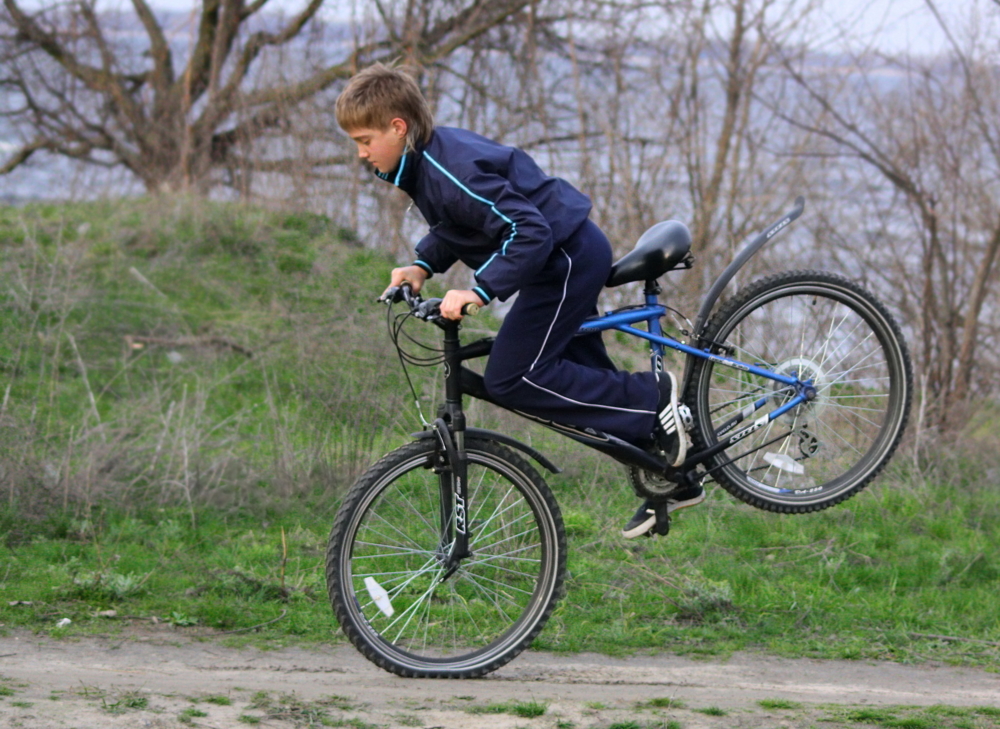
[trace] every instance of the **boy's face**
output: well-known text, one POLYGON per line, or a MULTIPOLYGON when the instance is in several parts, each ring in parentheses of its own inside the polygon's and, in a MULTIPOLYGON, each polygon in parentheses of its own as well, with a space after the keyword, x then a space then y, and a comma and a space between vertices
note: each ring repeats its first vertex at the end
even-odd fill
POLYGON ((386 173, 396 168, 405 150, 407 126, 406 121, 400 118, 395 118, 390 123, 389 127, 383 130, 364 128, 349 130, 348 135, 357 144, 359 157, 373 165, 378 171, 386 173))

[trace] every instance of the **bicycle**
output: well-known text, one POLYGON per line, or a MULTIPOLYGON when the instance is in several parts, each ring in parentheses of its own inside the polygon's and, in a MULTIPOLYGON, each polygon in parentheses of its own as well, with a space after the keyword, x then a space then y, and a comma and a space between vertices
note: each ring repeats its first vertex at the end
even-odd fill
MULTIPOLYGON (((686 344, 662 333, 659 277, 693 265, 690 234, 684 224, 670 220, 653 226, 612 269, 607 286, 644 281, 644 302, 586 320, 580 332, 618 330, 649 341, 651 366, 659 371, 666 347, 686 354, 682 385, 685 424, 693 444, 683 465, 671 468, 662 457, 607 434, 518 413, 625 463, 635 494, 660 504, 675 489, 713 478, 733 495, 756 508, 785 513, 806 513, 830 507, 858 493, 881 471, 899 444, 908 417, 912 387, 911 364, 901 331, 886 308, 870 292, 841 276, 817 271, 792 271, 768 276, 746 287, 712 313, 723 290, 752 255, 802 213, 805 201, 799 196, 793 209, 746 245, 706 293, 686 344)), ((440 360, 445 364, 445 399, 433 424, 374 464, 349 490, 334 522, 327 553, 326 573, 331 604, 345 634, 362 654, 384 669, 405 677, 479 677, 504 665, 526 648, 542 629, 562 593, 568 545, 557 501, 530 459, 554 474, 559 470, 539 451, 504 434, 467 426, 461 400, 466 395, 490 401, 481 376, 461 363, 490 353, 491 338, 461 344, 458 323, 439 317, 439 299, 424 300, 403 287, 388 298, 406 303, 406 311, 390 322, 390 332, 406 368, 398 334, 411 316, 435 324, 444 331, 440 360)), ((657 506, 654 533, 668 534, 671 520, 666 506, 657 506)))

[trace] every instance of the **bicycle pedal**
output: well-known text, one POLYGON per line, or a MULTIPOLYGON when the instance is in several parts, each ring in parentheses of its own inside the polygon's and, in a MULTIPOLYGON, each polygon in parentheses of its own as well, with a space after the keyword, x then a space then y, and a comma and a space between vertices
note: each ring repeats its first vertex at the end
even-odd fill
POLYGON ((656 519, 654 526, 646 533, 649 535, 656 534, 662 536, 667 536, 670 530, 670 520, 668 505, 665 501, 654 506, 654 511, 656 519))

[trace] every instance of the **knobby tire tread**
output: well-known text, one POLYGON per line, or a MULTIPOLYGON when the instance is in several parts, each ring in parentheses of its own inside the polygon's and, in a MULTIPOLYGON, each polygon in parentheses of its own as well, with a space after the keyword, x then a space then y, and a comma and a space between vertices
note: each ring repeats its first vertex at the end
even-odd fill
POLYGON ((484 452, 506 462, 526 477, 530 487, 537 492, 555 527, 556 544, 548 546, 555 549, 555 584, 547 604, 529 632, 519 638, 517 643, 485 665, 466 670, 455 670, 445 667, 417 669, 396 662, 372 646, 366 634, 355 625, 343 602, 345 594, 336 570, 341 550, 350 545, 343 545, 344 535, 358 508, 368 492, 395 463, 406 460, 423 453, 433 454, 435 449, 434 441, 430 439, 417 440, 406 444, 382 457, 363 474, 348 492, 334 522, 329 539, 326 564, 326 577, 330 601, 343 632, 359 652, 380 668, 405 678, 477 678, 489 674, 505 665, 526 649, 543 629, 556 605, 564 594, 567 551, 566 533, 557 502, 549 487, 534 467, 506 446, 491 440, 469 438, 466 442, 466 452, 484 452))
MULTIPOLYGON (((731 479, 725 468, 719 468, 712 473, 713 479, 735 497, 759 509, 780 513, 799 514, 819 511, 843 502, 862 490, 882 472, 901 442, 906 426, 912 398, 912 367, 907 347, 900 328, 884 304, 868 291, 843 276, 816 270, 793 270, 774 274, 755 281, 722 305, 710 319, 704 331, 705 341, 720 341, 719 334, 733 317, 751 301, 766 294, 774 288, 795 284, 808 284, 844 288, 861 298, 875 310, 887 328, 891 345, 895 347, 902 362, 903 375, 901 385, 905 387, 899 424, 892 440, 884 450, 877 464, 859 481, 823 500, 806 503, 792 503, 769 500, 745 489, 743 485, 731 479)), ((698 359, 693 368, 684 399, 692 410, 694 425, 690 434, 695 451, 703 450, 715 444, 714 432, 710 437, 706 433, 712 426, 711 414, 701 411, 702 372, 713 365, 711 361, 698 359)), ((709 463, 710 468, 723 462, 728 458, 725 450, 709 463)), ((749 309, 743 315, 744 320, 753 309, 749 309)))

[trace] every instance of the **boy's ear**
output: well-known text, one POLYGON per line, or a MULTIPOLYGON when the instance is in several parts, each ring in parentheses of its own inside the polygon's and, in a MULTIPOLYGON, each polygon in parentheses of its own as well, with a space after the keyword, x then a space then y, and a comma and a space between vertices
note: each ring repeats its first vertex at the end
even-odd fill
POLYGON ((408 130, 408 125, 405 119, 397 117, 390 120, 390 127, 397 135, 401 139, 406 137, 408 130))

